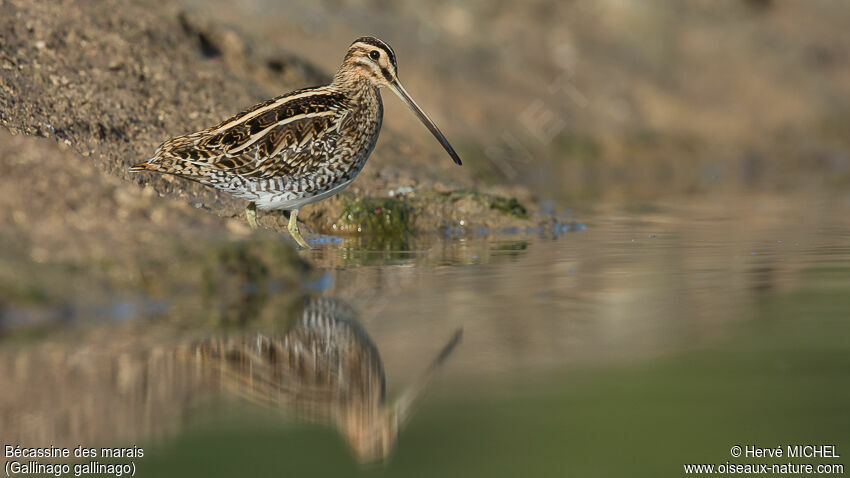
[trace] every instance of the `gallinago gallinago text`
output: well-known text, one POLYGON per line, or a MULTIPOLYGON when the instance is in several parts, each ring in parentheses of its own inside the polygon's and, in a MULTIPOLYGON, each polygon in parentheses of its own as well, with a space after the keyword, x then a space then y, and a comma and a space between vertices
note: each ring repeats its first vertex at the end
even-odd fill
POLYGON ((310 248, 297 230, 297 213, 301 206, 332 196, 347 186, 361 170, 375 145, 381 128, 383 110, 379 88, 387 86, 404 101, 439 141, 458 166, 462 162, 443 134, 407 93, 399 82, 395 54, 390 46, 375 37, 362 37, 352 43, 338 71, 329 85, 299 90, 261 103, 213 127, 166 141, 157 150, 153 158, 133 166, 130 171, 155 171, 194 180, 251 201, 245 213, 252 227, 257 227, 256 209, 290 211, 288 230, 300 246, 310 248))

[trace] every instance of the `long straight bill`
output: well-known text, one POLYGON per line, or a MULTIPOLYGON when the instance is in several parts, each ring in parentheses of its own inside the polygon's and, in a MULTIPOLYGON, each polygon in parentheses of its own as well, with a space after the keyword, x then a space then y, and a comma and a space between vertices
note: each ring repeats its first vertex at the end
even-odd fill
POLYGON ((443 134, 435 124, 415 102, 397 80, 389 82, 390 88, 404 101, 441 144, 451 157, 456 165, 461 166, 462 162, 457 153, 443 134))
POLYGON ((463 330, 459 327, 450 339, 425 371, 409 385, 407 389, 399 396, 394 405, 397 421, 400 428, 410 418, 412 409, 417 400, 422 396, 425 391, 426 387, 457 346, 462 341, 463 330))

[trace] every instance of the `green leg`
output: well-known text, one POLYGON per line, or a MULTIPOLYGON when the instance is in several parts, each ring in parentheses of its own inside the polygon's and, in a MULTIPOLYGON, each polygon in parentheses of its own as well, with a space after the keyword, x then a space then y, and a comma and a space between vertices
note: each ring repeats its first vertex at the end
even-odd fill
POLYGON ((247 221, 252 229, 258 229, 259 226, 257 221, 257 217, 256 206, 254 202, 250 202, 245 211, 247 221))
POLYGON ((306 249, 311 249, 311 248, 301 235, 298 229, 297 222, 297 218, 298 210, 291 210, 290 214, 288 226, 288 230, 290 234, 297 243, 302 247, 306 249))

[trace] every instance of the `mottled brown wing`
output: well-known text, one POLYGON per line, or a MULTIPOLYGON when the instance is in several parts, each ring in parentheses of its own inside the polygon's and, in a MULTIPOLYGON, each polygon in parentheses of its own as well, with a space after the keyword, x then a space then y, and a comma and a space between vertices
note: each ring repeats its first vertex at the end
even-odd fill
POLYGON ((172 140, 159 149, 179 162, 186 162, 184 170, 194 176, 202 176, 211 169, 252 178, 267 178, 302 174, 326 162, 335 150, 348 109, 345 97, 339 93, 320 90, 304 90, 260 104, 233 117, 212 128, 172 140))
POLYGON ((286 176, 303 176, 309 171, 328 162, 339 140, 339 124, 343 119, 340 115, 333 113, 327 115, 296 120, 282 125, 276 125, 264 132, 256 142, 241 149, 231 149, 215 159, 215 167, 244 177, 263 178, 286 176))

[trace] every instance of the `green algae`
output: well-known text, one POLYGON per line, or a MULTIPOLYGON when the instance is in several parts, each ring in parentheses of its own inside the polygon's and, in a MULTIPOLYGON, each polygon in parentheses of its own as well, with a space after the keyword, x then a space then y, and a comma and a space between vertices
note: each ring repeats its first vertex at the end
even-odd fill
POLYGON ((521 219, 528 219, 530 216, 526 207, 517 199, 513 197, 509 197, 469 190, 458 190, 450 193, 446 196, 448 200, 455 201, 463 199, 470 199, 492 210, 498 211, 505 215, 521 219))
POLYGON ((451 211, 457 210, 459 201, 467 202, 463 208, 475 216, 466 219, 468 224, 480 223, 514 225, 516 219, 527 220, 531 218, 529 211, 517 198, 509 197, 469 190, 457 190, 446 192, 431 190, 422 190, 413 195, 394 197, 357 196, 351 193, 345 193, 340 197, 341 205, 339 216, 339 227, 335 229, 334 233, 349 233, 372 236, 401 237, 413 232, 437 232, 445 225, 451 211))
POLYGON ((342 198, 343 207, 339 218, 349 231, 370 234, 392 236, 401 236, 413 230, 413 223, 415 216, 415 207, 411 200, 403 198, 383 198, 363 196, 356 197, 350 194, 344 194, 342 198))
POLYGON ((497 196, 490 196, 490 209, 498 210, 504 214, 524 219, 529 217, 527 210, 516 198, 508 198, 497 196))

